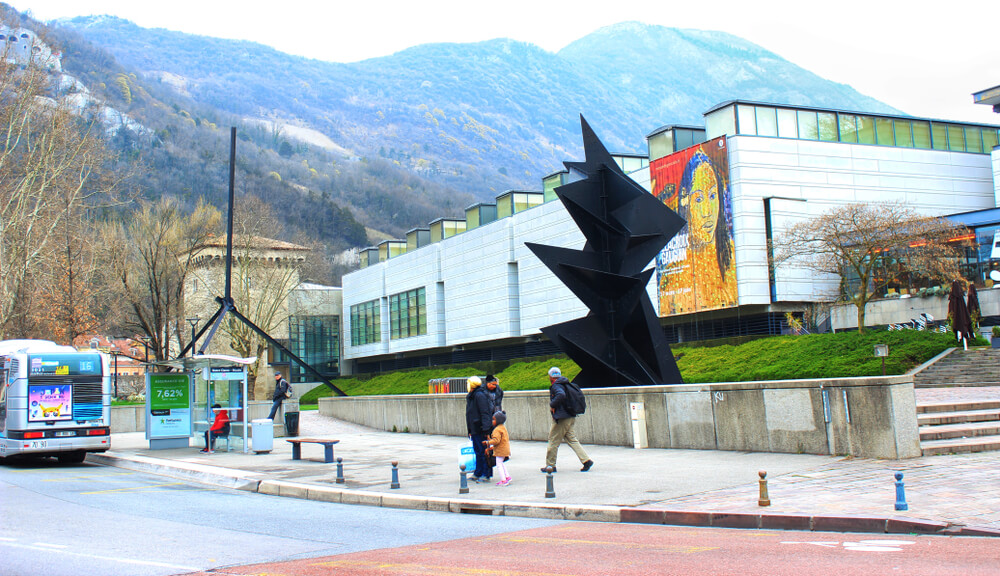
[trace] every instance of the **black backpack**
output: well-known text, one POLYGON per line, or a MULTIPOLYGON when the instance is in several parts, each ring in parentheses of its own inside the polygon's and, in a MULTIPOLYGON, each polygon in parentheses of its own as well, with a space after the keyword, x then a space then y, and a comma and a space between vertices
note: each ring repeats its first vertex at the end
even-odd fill
POLYGON ((586 399, 580 387, 574 382, 568 381, 563 383, 567 398, 564 408, 573 416, 578 416, 584 414, 586 410, 586 399))

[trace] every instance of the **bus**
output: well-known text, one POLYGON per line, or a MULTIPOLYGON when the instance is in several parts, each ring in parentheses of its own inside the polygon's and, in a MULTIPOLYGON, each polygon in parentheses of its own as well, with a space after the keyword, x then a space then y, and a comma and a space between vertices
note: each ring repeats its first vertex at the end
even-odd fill
POLYGON ((96 352, 79 352, 73 348, 42 340, 8 340, 0 342, 0 358, 3 380, 0 386, 0 458, 39 456, 53 456, 63 463, 82 463, 88 452, 104 452, 110 448, 111 377, 107 355, 96 352))

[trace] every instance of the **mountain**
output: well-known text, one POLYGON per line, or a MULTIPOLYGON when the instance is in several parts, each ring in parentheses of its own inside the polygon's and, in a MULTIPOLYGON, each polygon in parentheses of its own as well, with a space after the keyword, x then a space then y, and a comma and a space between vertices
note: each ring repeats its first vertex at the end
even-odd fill
MULTIPOLYGON (((703 124, 702 113, 718 103, 735 98, 873 112, 899 112, 844 85, 827 81, 756 45, 726 33, 675 29, 629 22, 600 29, 553 54, 527 43, 503 39, 467 44, 431 44, 414 47, 389 56, 347 64, 325 62, 284 54, 260 44, 189 35, 160 29, 145 29, 125 20, 111 17, 82 17, 55 22, 57 28, 75 31, 150 82, 165 87, 195 102, 247 120, 264 119, 283 126, 309 128, 329 139, 329 144, 367 162, 384 161, 442 186, 488 200, 501 191, 514 188, 538 189, 541 177, 562 167, 561 161, 579 159, 579 114, 584 115, 614 152, 645 152, 644 134, 664 124, 703 124)), ((438 216, 460 215, 460 206, 440 207, 438 216)), ((408 218, 409 225, 423 225, 428 219, 408 218)), ((370 226, 380 227, 380 222, 362 219, 370 226)))

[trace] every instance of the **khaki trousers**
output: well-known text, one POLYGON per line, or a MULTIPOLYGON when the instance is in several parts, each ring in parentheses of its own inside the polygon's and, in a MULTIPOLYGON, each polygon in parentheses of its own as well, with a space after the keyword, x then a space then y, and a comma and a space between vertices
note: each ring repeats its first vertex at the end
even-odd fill
POLYGON ((574 431, 575 417, 571 417, 558 420, 553 420, 548 437, 548 442, 546 454, 546 466, 556 466, 557 454, 560 445, 564 440, 575 453, 582 463, 588 461, 589 457, 576 437, 574 431))

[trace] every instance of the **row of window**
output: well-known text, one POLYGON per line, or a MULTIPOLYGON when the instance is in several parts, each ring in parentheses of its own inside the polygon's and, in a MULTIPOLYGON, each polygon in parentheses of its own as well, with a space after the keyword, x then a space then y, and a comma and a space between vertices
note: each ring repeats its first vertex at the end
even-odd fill
POLYGON ((998 129, 990 127, 854 114, 843 112, 794 109, 737 103, 733 116, 733 105, 710 113, 705 117, 709 135, 738 134, 901 147, 979 153, 989 153, 1000 141, 998 129))
MULTIPOLYGON (((426 298, 425 287, 388 296, 390 331, 390 339, 394 340, 427 334, 426 298)), ((381 316, 379 299, 350 306, 351 330, 351 346, 358 346, 382 341, 380 328, 381 316)))

